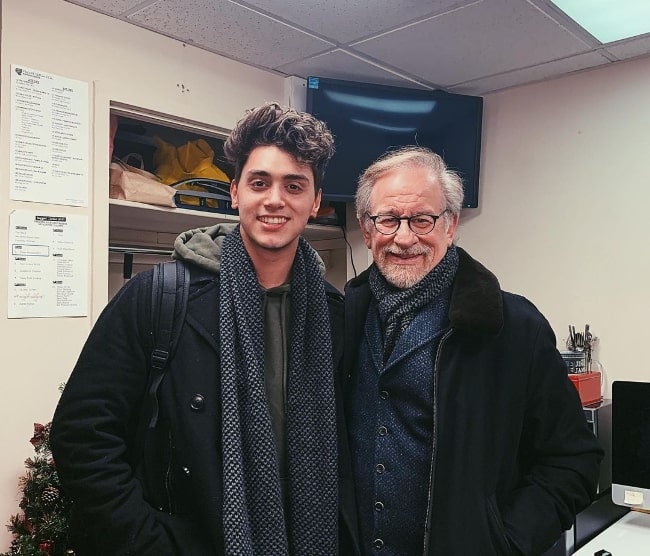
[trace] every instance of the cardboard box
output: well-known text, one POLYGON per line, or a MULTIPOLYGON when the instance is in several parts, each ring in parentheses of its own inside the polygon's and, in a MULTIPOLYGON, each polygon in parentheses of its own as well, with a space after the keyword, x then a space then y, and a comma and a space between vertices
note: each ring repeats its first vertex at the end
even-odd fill
POLYGON ((601 371, 593 371, 595 372, 575 373, 576 374, 569 373, 568 375, 571 381, 577 389, 579 393, 581 401, 583 405, 588 405, 596 403, 600 401, 602 397, 601 390, 601 371))

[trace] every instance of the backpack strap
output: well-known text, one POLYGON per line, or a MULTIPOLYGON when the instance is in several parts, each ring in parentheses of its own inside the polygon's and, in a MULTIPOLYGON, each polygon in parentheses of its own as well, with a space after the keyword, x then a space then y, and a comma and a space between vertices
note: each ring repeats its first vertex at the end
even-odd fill
POLYGON ((155 266, 153 270, 152 293, 152 322, 153 348, 150 361, 151 365, 151 374, 148 389, 148 394, 151 404, 151 416, 148 427, 153 429, 157 424, 159 413, 159 406, 157 393, 164 376, 168 362, 173 356, 181 333, 185 318, 189 295, 190 274, 189 266, 182 261, 168 261, 155 266))

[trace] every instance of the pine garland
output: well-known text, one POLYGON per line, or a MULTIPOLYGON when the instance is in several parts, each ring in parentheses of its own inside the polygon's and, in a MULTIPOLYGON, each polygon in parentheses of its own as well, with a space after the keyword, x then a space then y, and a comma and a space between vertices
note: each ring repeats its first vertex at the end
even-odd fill
POLYGON ((72 502, 63 494, 49 444, 50 423, 44 425, 34 422, 34 435, 30 440, 36 455, 25 460, 26 474, 19 479, 19 485, 22 490, 22 498, 19 504, 21 512, 11 516, 7 528, 14 536, 9 551, 0 556, 69 556, 75 554, 67 546, 70 511, 72 502))

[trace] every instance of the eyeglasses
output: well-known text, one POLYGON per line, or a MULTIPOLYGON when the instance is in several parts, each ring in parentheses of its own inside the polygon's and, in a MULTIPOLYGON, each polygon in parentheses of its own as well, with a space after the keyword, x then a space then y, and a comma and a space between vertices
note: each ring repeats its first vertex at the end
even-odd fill
POLYGON ((411 231, 417 235, 425 235, 431 232, 435 227, 437 220, 450 210, 446 209, 438 215, 430 214, 418 214, 407 217, 399 217, 388 214, 371 215, 366 212, 366 217, 373 221, 374 226, 378 232, 384 235, 392 235, 396 233, 400 227, 402 220, 406 220, 411 231))

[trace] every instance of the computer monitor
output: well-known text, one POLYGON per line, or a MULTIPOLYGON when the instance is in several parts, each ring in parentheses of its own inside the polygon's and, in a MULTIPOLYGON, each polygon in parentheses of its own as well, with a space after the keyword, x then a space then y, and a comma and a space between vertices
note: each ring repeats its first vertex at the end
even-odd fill
POLYGON ((614 381, 612 385, 612 499, 615 504, 641 510, 650 510, 650 382, 614 381))

